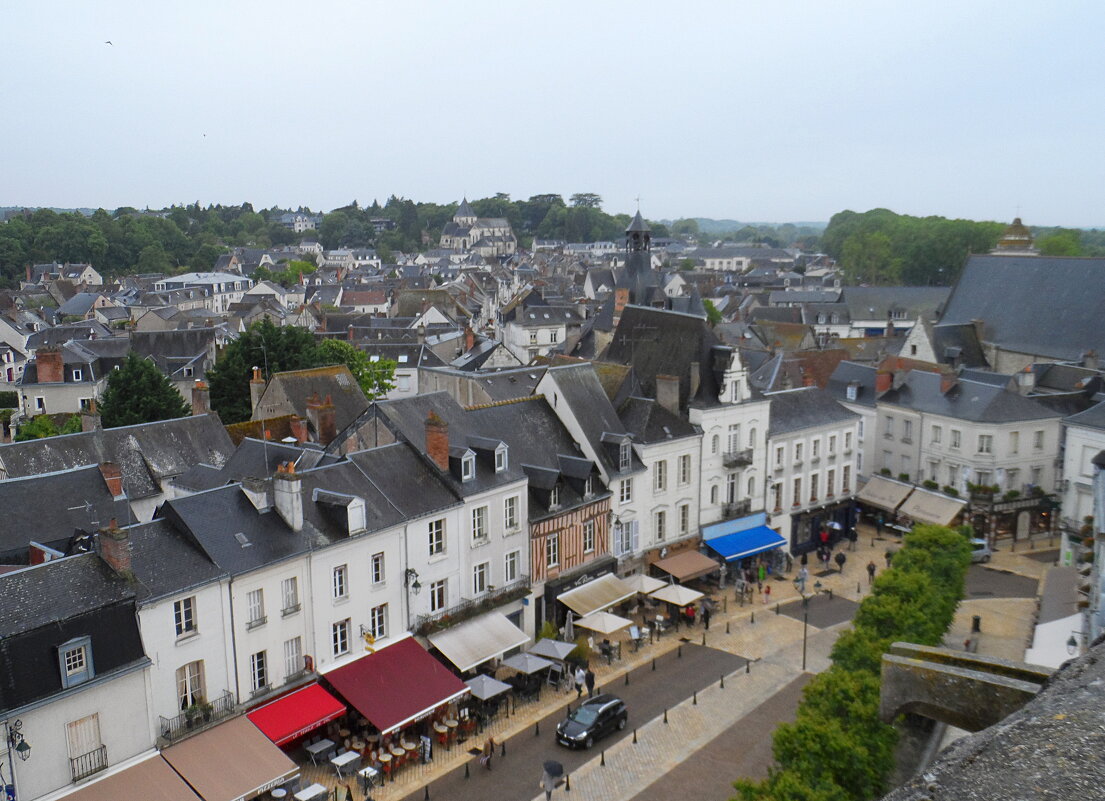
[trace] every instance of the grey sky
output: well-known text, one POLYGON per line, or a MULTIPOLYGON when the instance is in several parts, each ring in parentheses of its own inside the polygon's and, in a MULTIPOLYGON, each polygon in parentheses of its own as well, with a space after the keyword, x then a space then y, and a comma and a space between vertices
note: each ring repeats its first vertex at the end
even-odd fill
POLYGON ((5 117, 0 129, 0 205, 141 206, 198 201, 331 207, 395 194, 437 203, 507 191, 516 199, 544 192, 598 191, 608 211, 631 211, 637 194, 648 217, 703 216, 758 220, 827 220, 836 210, 886 207, 906 213, 1007 220, 1019 211, 1029 224, 1105 225, 1105 161, 1102 157, 1105 2, 936 2, 598 2, 242 2, 5 2, 0 9, 0 57, 5 117))

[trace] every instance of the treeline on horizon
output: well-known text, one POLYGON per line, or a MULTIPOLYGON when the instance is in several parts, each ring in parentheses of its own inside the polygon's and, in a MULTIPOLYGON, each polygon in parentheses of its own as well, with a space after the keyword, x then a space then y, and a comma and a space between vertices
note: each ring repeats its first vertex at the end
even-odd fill
MULTIPOLYGON (((357 201, 323 215, 318 230, 297 234, 278 222, 288 208, 254 209, 253 205, 175 205, 157 212, 125 207, 109 212, 101 208, 90 215, 46 209, 12 214, 0 228, 0 287, 16 287, 30 264, 53 262, 91 263, 105 276, 209 270, 230 247, 272 248, 316 237, 327 250, 340 247, 374 247, 386 264, 396 252, 416 252, 436 247, 444 225, 451 220, 459 204, 419 203, 392 195, 384 204, 359 205, 357 201), (378 220, 390 220, 390 230, 376 231, 378 220)), ((955 279, 969 252, 988 252, 1004 229, 1004 223, 912 217, 878 209, 862 213, 846 211, 836 214, 820 236, 815 228, 791 224, 743 226, 727 232, 701 231, 695 218, 678 219, 669 225, 650 221, 654 237, 676 236, 710 244, 721 240, 824 251, 840 261, 850 282, 886 284, 946 284, 955 279)), ((592 193, 535 195, 523 201, 501 194, 469 202, 477 216, 507 218, 524 248, 536 238, 572 242, 621 241, 631 215, 605 213, 601 196, 592 193)), ((1047 228, 1037 232, 1040 249, 1051 255, 1105 255, 1105 232, 1047 228)))

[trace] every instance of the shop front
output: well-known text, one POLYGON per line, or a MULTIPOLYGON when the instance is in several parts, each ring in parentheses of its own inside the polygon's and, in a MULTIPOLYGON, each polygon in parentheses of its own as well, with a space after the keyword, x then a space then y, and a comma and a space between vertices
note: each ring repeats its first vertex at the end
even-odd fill
POLYGON ((856 516, 855 502, 849 498, 843 500, 800 512, 791 516, 792 535, 791 554, 797 556, 815 551, 824 544, 834 548, 842 539, 848 538, 854 535, 856 516))

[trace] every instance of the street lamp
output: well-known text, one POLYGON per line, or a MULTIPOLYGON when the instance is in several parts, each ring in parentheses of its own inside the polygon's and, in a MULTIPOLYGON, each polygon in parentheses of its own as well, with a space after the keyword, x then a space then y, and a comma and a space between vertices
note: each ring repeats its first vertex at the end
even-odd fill
POLYGON ((404 575, 404 583, 416 596, 422 588, 417 571, 413 568, 407 568, 404 575))
POLYGON ((804 587, 799 590, 802 600, 803 608, 803 628, 802 651, 802 670, 805 671, 807 664, 807 645, 808 623, 808 606, 810 598, 821 591, 822 586, 820 581, 816 581, 813 586, 814 593, 807 595, 804 591, 804 587))
POLYGON ((31 746, 26 740, 21 731, 22 727, 22 720, 17 720, 8 725, 8 741, 10 749, 15 751, 22 761, 26 761, 30 758, 31 746))
POLYGON ((1071 634, 1066 643, 1066 648, 1069 654, 1073 656, 1079 651, 1079 640, 1081 636, 1081 632, 1076 630, 1072 630, 1071 634))

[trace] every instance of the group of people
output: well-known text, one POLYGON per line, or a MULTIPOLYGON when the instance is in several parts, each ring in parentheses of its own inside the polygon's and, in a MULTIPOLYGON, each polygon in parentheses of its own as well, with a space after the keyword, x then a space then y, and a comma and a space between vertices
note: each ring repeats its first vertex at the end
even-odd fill
POLYGON ((589 698, 594 697, 595 693, 595 684, 596 678, 594 673, 589 666, 585 669, 583 665, 578 665, 574 674, 574 682, 577 693, 577 698, 581 697, 585 688, 589 698))

